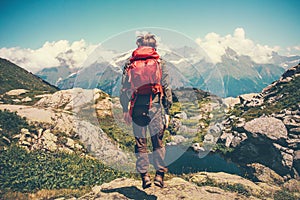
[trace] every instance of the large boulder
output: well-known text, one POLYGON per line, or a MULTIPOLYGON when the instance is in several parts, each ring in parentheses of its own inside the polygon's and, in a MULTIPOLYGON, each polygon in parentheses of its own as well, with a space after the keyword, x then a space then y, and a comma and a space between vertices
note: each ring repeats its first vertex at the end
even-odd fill
POLYGON ((271 117, 259 117, 261 118, 257 118, 246 123, 244 127, 246 131, 248 131, 250 133, 255 137, 257 136, 257 134, 263 135, 271 139, 271 140, 275 140, 286 139, 288 134, 287 130, 284 124, 281 120, 271 117))

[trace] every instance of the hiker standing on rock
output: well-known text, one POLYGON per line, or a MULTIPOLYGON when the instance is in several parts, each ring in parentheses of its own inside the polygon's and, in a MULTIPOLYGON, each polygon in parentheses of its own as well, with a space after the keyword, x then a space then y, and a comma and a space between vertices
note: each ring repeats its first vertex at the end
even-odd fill
POLYGON ((132 123, 136 143, 135 147, 136 159, 136 169, 141 175, 143 188, 151 187, 151 180, 148 171, 150 161, 148 155, 146 133, 148 128, 150 133, 153 150, 152 154, 153 162, 156 172, 154 182, 155 186, 164 187, 164 174, 168 171, 164 161, 165 155, 165 148, 162 141, 165 129, 168 125, 169 121, 169 109, 172 103, 172 96, 171 89, 169 85, 169 76, 166 67, 165 62, 161 60, 156 50, 157 46, 155 36, 152 34, 148 33, 141 36, 139 36, 136 42, 138 48, 132 52, 132 56, 129 61, 125 64, 122 79, 122 88, 120 94, 120 99, 123 110, 124 120, 128 125, 132 123))

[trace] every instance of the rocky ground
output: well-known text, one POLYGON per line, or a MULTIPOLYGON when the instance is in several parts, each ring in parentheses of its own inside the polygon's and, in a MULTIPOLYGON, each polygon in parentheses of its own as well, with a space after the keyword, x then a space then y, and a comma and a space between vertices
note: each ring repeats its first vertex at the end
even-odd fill
POLYGON ((202 172, 194 174, 181 178, 177 177, 169 178, 165 183, 165 187, 161 189, 155 186, 146 189, 142 189, 140 180, 120 178, 112 181, 112 182, 93 187, 91 192, 79 198, 80 200, 101 199, 149 199, 205 199, 209 200, 222 199, 226 200, 241 199, 286 199, 291 198, 296 199, 300 198, 300 182, 294 180, 289 182, 282 186, 280 186, 273 182, 253 182, 242 177, 221 172, 217 173, 202 172))

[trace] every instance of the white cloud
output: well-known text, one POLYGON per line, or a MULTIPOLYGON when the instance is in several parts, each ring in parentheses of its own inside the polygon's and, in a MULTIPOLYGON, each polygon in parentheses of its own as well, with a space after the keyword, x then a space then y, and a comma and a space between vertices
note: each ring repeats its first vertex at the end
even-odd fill
POLYGON ((271 63, 271 56, 273 51, 277 52, 280 48, 278 46, 272 47, 266 46, 268 45, 263 45, 257 44, 250 39, 246 38, 245 32, 243 28, 235 28, 233 35, 221 36, 215 33, 209 33, 202 39, 197 37, 196 41, 200 47, 204 49, 210 58, 213 63, 221 62, 222 55, 224 55, 227 48, 231 48, 239 54, 237 55, 246 55, 251 57, 254 62, 261 63, 271 63))
POLYGON ((300 55, 300 45, 296 46, 292 46, 287 48, 287 50, 286 54, 289 56, 291 56, 300 55))
POLYGON ((73 68, 76 67, 80 67, 87 58, 90 53, 96 48, 96 45, 87 44, 84 40, 76 41, 72 43, 66 40, 62 40, 54 42, 47 42, 40 48, 35 50, 29 49, 23 49, 18 47, 8 48, 0 48, 0 57, 7 59, 16 64, 34 73, 43 68, 57 66, 69 66, 73 68))

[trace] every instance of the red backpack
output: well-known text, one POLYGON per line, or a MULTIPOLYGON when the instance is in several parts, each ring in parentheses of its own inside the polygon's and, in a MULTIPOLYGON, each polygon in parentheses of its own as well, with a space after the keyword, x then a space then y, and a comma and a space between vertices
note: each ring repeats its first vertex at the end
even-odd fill
POLYGON ((128 75, 131 86, 131 90, 133 91, 130 108, 130 113, 132 117, 132 111, 137 95, 148 95, 149 93, 150 98, 150 102, 149 107, 150 109, 152 102, 152 94, 156 94, 160 93, 162 98, 163 92, 161 83, 162 75, 162 71, 160 61, 160 57, 154 48, 146 46, 141 46, 134 51, 130 60, 130 64, 127 70, 128 75))

